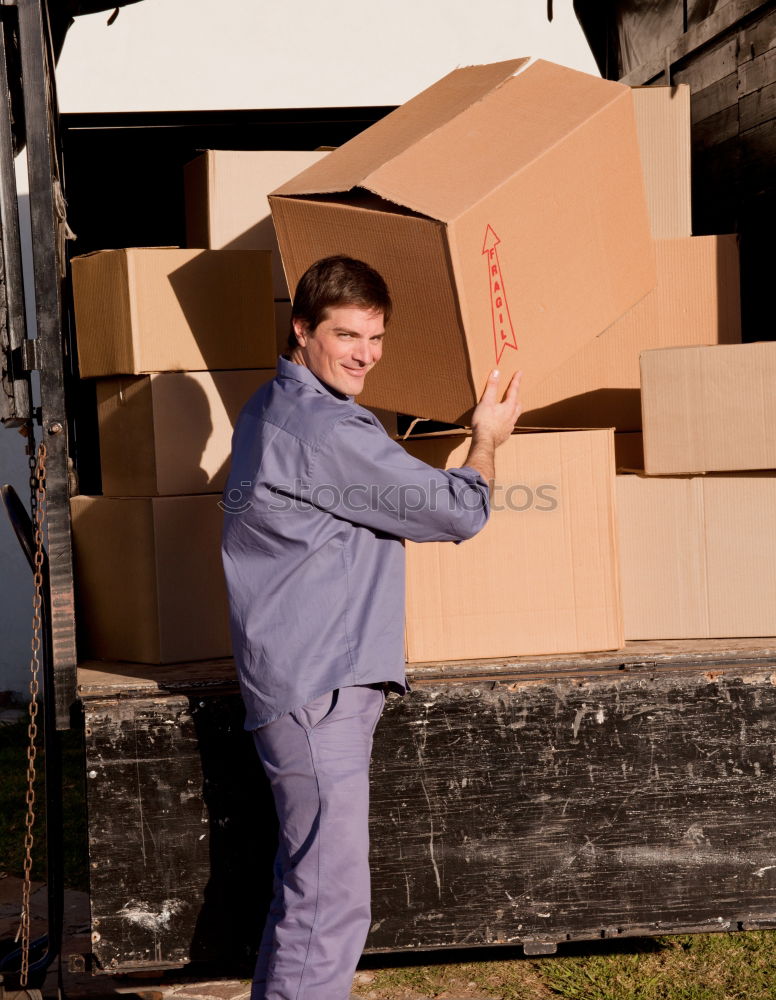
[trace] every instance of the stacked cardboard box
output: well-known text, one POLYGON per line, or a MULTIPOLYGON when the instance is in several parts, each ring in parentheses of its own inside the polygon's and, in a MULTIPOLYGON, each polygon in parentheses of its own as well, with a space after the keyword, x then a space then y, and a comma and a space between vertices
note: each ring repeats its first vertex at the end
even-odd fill
MULTIPOLYGON (((505 379, 522 367, 525 387, 537 386, 648 295, 655 286, 655 263, 631 90, 541 61, 518 60, 456 71, 394 113, 275 191, 270 198, 286 273, 291 286, 316 258, 343 252, 371 263, 386 277, 395 303, 384 356, 358 401, 466 426, 489 371, 498 364, 505 379)), ((499 452, 499 485, 504 493, 485 532, 461 546, 407 544, 407 657, 412 661, 617 648, 622 642, 613 511, 614 454, 611 430, 516 434, 499 452)), ((407 447, 433 465, 460 465, 467 449, 466 435, 407 441, 407 447)))
MULTIPOLYGON (((286 351, 291 323, 291 293, 284 271, 269 207, 268 196, 271 191, 309 166, 320 161, 328 154, 329 150, 265 150, 257 151, 207 150, 186 165, 184 172, 186 207, 186 231, 188 246, 195 247, 265 250, 271 254, 273 303, 276 333, 276 356, 286 351)), ((397 422, 395 410, 370 407, 389 433, 397 434, 397 422)))
MULTIPOLYGON (((545 427, 612 427, 618 429, 617 464, 641 467, 639 354, 646 348, 737 343, 740 337, 737 239, 733 236, 692 237, 690 203, 690 112, 688 87, 630 90, 546 63, 518 61, 456 72, 269 196, 287 275, 292 284, 315 258, 343 251, 373 264, 386 276, 396 303, 383 361, 367 384, 363 399, 400 411, 466 425, 489 369, 497 364, 506 378, 523 368, 524 423, 545 427)), ((460 547, 408 544, 407 656, 410 661, 606 649, 620 644, 615 518, 605 498, 614 494, 614 448, 600 446, 609 431, 560 431, 515 436, 498 454, 498 487, 533 492, 537 481, 558 491, 559 508, 497 509, 482 535, 460 547)), ((464 460, 466 443, 427 438, 407 445, 432 464, 451 465, 464 460)))
POLYGON ((622 433, 641 429, 639 356, 642 350, 680 345, 707 345, 737 343, 741 340, 738 245, 736 235, 692 236, 690 174, 690 95, 689 86, 634 88, 633 97, 652 233, 655 240, 657 279, 655 288, 635 306, 538 385, 528 387, 524 393, 525 421, 537 426, 612 426, 622 433))
POLYGON ((727 346, 678 348, 645 352, 641 359, 645 475, 619 476, 617 494, 621 542, 621 567, 626 639, 715 638, 776 635, 776 537, 769 528, 776 515, 776 346, 775 342, 727 346))
POLYGON ((96 377, 103 496, 74 496, 71 503, 82 655, 93 658, 161 663, 229 656, 230 652, 226 596, 220 560, 221 509, 218 496, 225 483, 233 424, 243 403, 273 373, 276 356, 269 253, 255 250, 183 250, 172 248, 136 248, 95 253, 73 260, 73 285, 81 374, 96 377))
MULTIPOLYGON (((407 655, 410 662, 618 648, 623 640, 615 509, 615 466, 641 465, 638 357, 643 348, 727 344, 740 340, 736 238, 691 236, 689 192, 689 91, 685 88, 636 90, 537 60, 514 61, 456 71, 338 150, 315 154, 207 152, 186 173, 188 238, 219 258, 250 261, 274 245, 266 208, 267 189, 280 182, 269 199, 284 267, 262 280, 261 309, 287 315, 271 344, 271 361, 244 354, 248 341, 232 326, 225 340, 203 303, 187 306, 181 291, 207 251, 154 251, 193 255, 161 271, 175 294, 160 311, 174 330, 197 329, 196 350, 184 350, 173 335, 160 351, 142 331, 151 309, 142 304, 143 251, 121 251, 78 266, 112 273, 118 347, 106 345, 105 295, 90 291, 87 304, 76 302, 84 374, 114 377, 100 385, 104 481, 115 497, 75 499, 76 545, 95 527, 105 542, 80 587, 91 605, 92 655, 160 662, 225 655, 228 645, 213 493, 224 483, 218 448, 192 461, 205 438, 208 422, 173 429, 172 415, 195 410, 184 398, 220 399, 220 426, 231 426, 234 401, 247 389, 235 371, 193 377, 192 370, 270 367, 286 340, 289 291, 309 264, 327 254, 344 253, 366 260, 386 276, 395 305, 383 360, 371 375, 360 403, 466 426, 489 371, 498 365, 505 380, 521 367, 527 423, 580 429, 517 433, 500 449, 492 520, 480 536, 460 546, 408 544, 407 655), (120 564, 148 585, 128 593, 112 572, 120 564), (139 620, 149 624, 140 637, 131 633, 139 620), (206 536, 216 548, 190 543, 206 536), (136 544, 119 525, 133 526, 136 544), (113 458, 124 444, 130 457, 113 458)), ((435 466, 453 466, 465 461, 466 430, 457 434, 410 439, 406 447, 435 466)), ((242 318, 260 307, 239 296, 232 306, 242 318)))

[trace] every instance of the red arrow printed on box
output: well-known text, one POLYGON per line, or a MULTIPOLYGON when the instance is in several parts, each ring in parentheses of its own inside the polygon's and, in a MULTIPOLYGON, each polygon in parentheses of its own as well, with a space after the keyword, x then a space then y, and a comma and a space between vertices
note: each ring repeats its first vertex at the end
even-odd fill
POLYGON ((490 288, 490 294, 496 363, 499 364, 505 348, 518 349, 515 333, 511 320, 497 248, 501 241, 489 223, 486 228, 482 252, 487 258, 490 288))

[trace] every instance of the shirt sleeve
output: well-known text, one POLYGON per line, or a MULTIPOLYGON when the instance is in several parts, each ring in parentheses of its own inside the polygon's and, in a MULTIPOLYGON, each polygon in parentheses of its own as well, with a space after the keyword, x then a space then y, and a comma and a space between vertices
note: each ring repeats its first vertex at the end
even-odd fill
POLYGON ((309 502, 339 517, 379 532, 414 541, 461 541, 471 537, 483 528, 489 516, 489 490, 483 478, 472 468, 435 469, 411 455, 380 428, 358 415, 348 415, 336 423, 319 447, 312 465, 309 502))

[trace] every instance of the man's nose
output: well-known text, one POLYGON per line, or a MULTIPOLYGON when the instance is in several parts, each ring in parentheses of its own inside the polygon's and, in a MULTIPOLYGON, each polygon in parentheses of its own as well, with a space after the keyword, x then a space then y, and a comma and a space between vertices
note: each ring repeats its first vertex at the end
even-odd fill
POLYGON ((374 355, 374 346, 368 342, 360 341, 355 346, 352 355, 353 359, 363 364, 368 364, 372 363, 374 355))

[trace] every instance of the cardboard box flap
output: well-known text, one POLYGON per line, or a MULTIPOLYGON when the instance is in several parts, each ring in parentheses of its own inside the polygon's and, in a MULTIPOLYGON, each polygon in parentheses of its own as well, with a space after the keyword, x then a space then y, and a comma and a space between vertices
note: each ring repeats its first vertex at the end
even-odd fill
POLYGON ((602 110, 619 101, 631 101, 629 87, 538 59, 516 76, 505 81, 487 95, 486 107, 473 103, 406 150, 380 166, 363 183, 371 192, 442 222, 451 222, 561 143, 602 110), (429 177, 439 178, 439 183, 428 184, 429 177))
POLYGON ((456 71, 275 192, 273 196, 328 194, 363 188, 386 200, 445 223, 453 220, 534 161, 615 100, 630 99, 629 87, 538 59, 525 67, 527 60, 516 61, 456 71), (439 183, 428 184, 429 177, 439 178, 439 183))
POLYGON ((372 173, 388 161, 401 154, 479 100, 508 79, 528 61, 527 57, 503 62, 457 69, 327 156, 272 192, 273 196, 291 196, 345 192, 359 186, 372 187, 366 182, 372 173))

